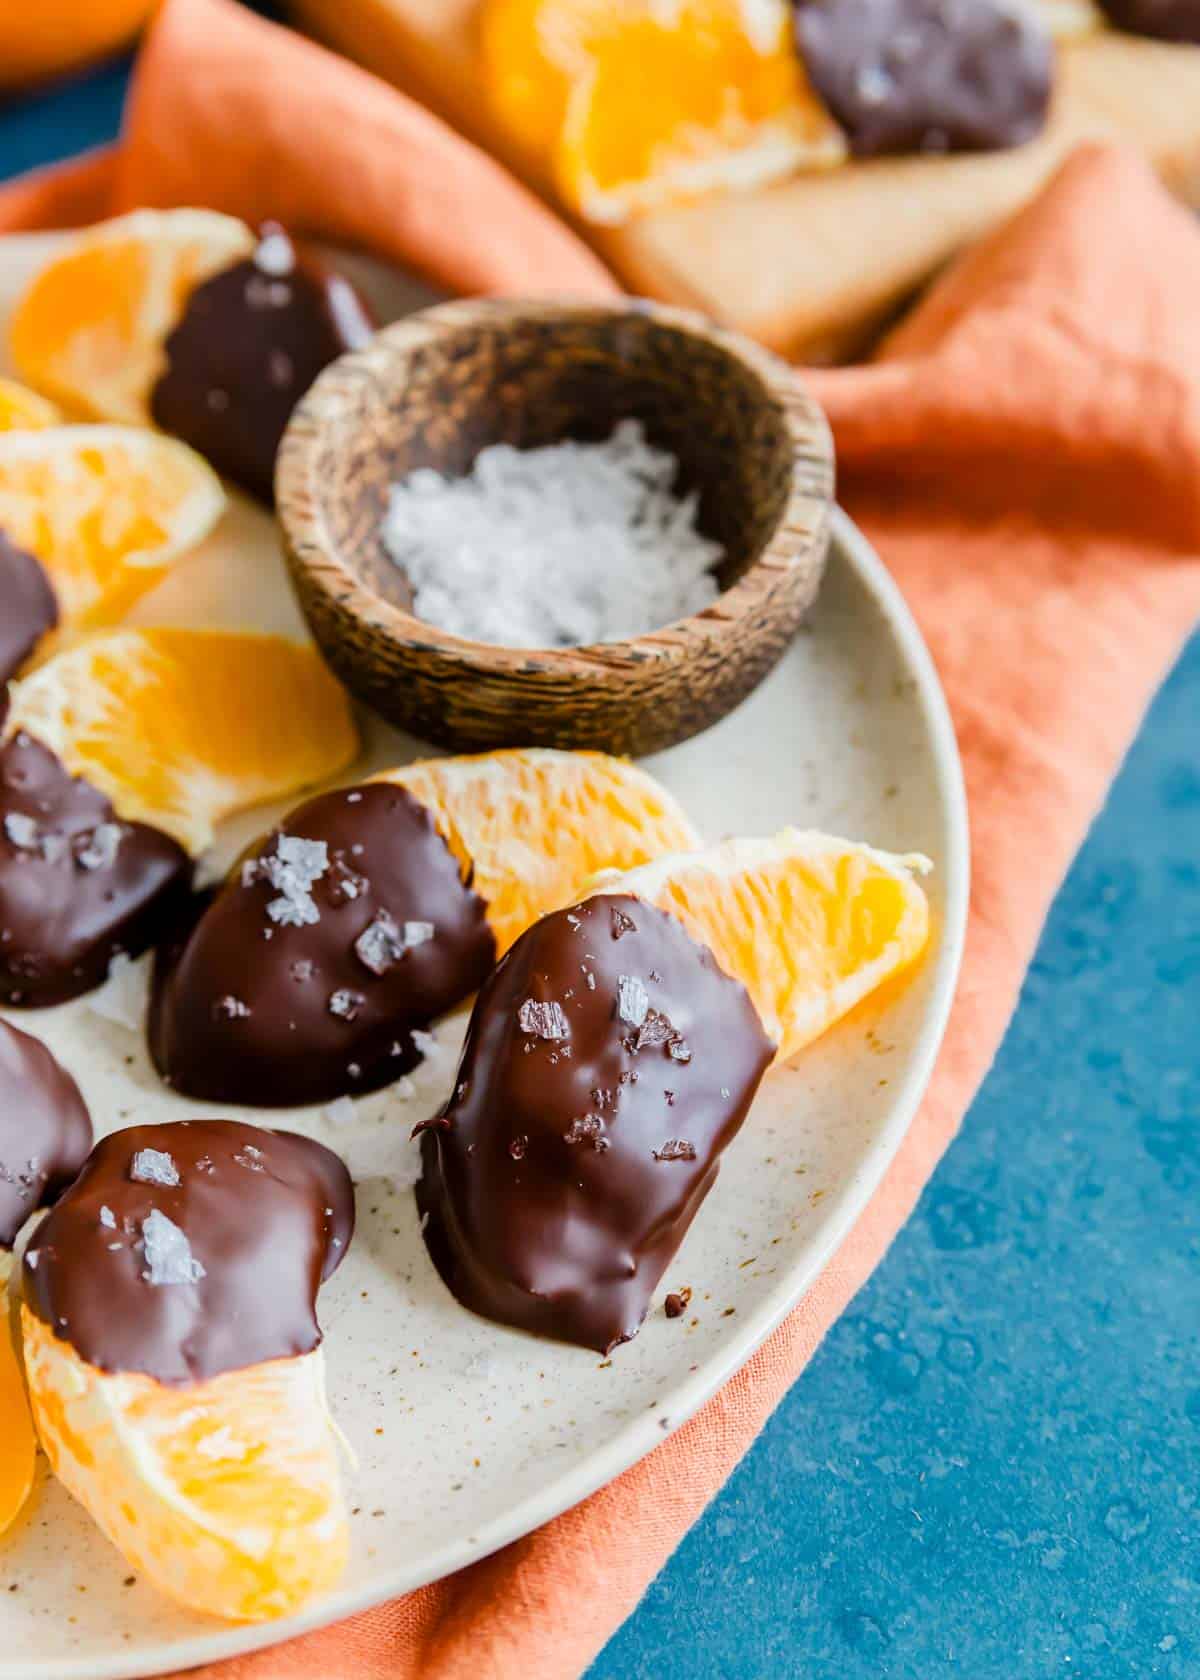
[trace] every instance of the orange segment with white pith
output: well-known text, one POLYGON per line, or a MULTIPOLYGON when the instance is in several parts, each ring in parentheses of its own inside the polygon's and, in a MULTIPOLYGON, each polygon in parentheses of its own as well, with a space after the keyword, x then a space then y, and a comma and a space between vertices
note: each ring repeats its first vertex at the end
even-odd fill
POLYGON ((591 222, 610 223, 717 189, 759 186, 800 168, 835 164, 846 156, 841 132, 809 84, 793 40, 788 0, 484 0, 480 26, 484 80, 497 118, 519 151, 553 177, 567 202, 591 222))
POLYGON ((4 738, 23 730, 55 754, 73 775, 81 776, 107 796, 121 819, 146 823, 172 836, 194 857, 212 842, 215 825, 235 811, 287 795, 336 775, 357 755, 358 739, 347 698, 312 647, 269 634, 176 628, 126 629, 86 635, 11 685, 4 738))
POLYGON ((0 528, 12 543, 37 557, 53 586, 63 626, 81 630, 115 622, 164 577, 173 564, 207 536, 227 504, 218 476, 199 455, 179 442, 148 432, 119 426, 62 426, 38 430, 13 429, 0 435, 0 528))
POLYGON ((631 869, 665 852, 691 847, 698 842, 692 825, 674 798, 646 772, 625 760, 594 752, 570 752, 529 748, 414 763, 375 778, 401 786, 431 811, 437 826, 484 901, 500 955, 539 917, 572 901, 582 882, 599 868, 631 869))
POLYGON ((932 866, 920 855, 897 856, 822 833, 788 829, 769 839, 734 839, 693 855, 666 857, 624 875, 606 872, 588 883, 589 893, 631 893, 677 917, 697 941, 709 948, 724 971, 744 983, 782 1062, 799 1052, 885 982, 911 966, 925 950, 930 934, 930 905, 918 877, 932 866))
POLYGON ((268 1362, 183 1388, 171 1388, 139 1373, 105 1373, 88 1364, 24 1306, 21 1321, 30 1394, 40 1439, 54 1471, 131 1564, 163 1591, 187 1607, 232 1620, 255 1621, 286 1615, 338 1581, 348 1555, 348 1522, 337 1459, 337 1442, 326 1404, 321 1351, 268 1362))
POLYGON ((149 395, 165 364, 164 343, 181 316, 192 291, 204 280, 250 255, 255 239, 247 224, 218 212, 185 208, 170 210, 139 210, 83 230, 55 252, 19 299, 9 327, 9 345, 17 372, 26 383, 78 414, 132 424, 149 424, 149 395))

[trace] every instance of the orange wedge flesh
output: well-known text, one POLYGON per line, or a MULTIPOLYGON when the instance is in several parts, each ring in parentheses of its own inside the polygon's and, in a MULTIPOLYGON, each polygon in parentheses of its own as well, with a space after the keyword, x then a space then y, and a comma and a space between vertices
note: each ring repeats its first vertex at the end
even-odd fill
POLYGON ((599 753, 519 749, 420 762, 378 778, 401 785, 432 811, 439 828, 485 901, 500 955, 537 917, 572 901, 583 881, 601 867, 630 869, 664 853, 697 844, 692 825, 673 797, 646 773, 630 763, 599 753))
POLYGON ((8 4, 0 8, 0 87, 17 89, 39 79, 68 71, 125 46, 154 10, 158 0, 89 0, 82 7, 77 0, 40 0, 34 8, 8 4))
POLYGON ((841 133, 808 83, 792 39, 790 8, 785 0, 486 0, 481 19, 484 79, 497 116, 516 146, 553 176, 568 203, 591 221, 607 223, 709 191, 763 184, 801 167, 834 164, 846 155, 841 133))
MULTIPOLYGON (((0 1311, 4 1320, 0 1325, 0 1473, 0 1536, 4 1533, 16 1519, 28 1499, 34 1478, 36 1442, 17 1354, 13 1341, 6 1282, 0 1277, 0 1311)), ((9 1257, 3 1256, 3 1266, 7 1269, 9 1257)))
POLYGON ((73 774, 84 777, 107 795, 122 819, 149 823, 173 836, 194 856, 210 845, 215 824, 238 809, 285 796, 336 774, 357 755, 358 741, 347 698, 312 648, 273 635, 207 630, 131 628, 85 636, 13 684, 5 737, 23 729, 57 755, 73 774))
POLYGON ((916 876, 931 866, 920 856, 899 857, 820 833, 790 829, 766 840, 738 839, 690 856, 665 857, 623 876, 607 873, 588 883, 589 892, 629 892, 676 916, 727 972, 746 986, 766 1030, 778 1047, 777 1060, 787 1060, 820 1035, 879 986, 914 963, 929 942, 929 904, 916 876))
POLYGON ((58 408, 44 397, 13 380, 0 378, 0 432, 15 430, 39 430, 60 424, 62 417, 58 408))
POLYGON ((202 280, 248 256, 255 243, 250 229, 237 219, 206 210, 183 209, 164 211, 141 210, 93 227, 75 237, 41 270, 17 304, 10 327, 10 349, 18 373, 26 382, 80 414, 133 424, 149 422, 149 394, 164 365, 163 342, 180 317, 190 293, 202 280))
POLYGON ((286 1615, 338 1581, 348 1556, 348 1527, 332 1423, 327 1412, 321 1351, 234 1371, 194 1386, 171 1389, 141 1374, 106 1374, 90 1365, 23 1306, 21 1313, 26 1368, 39 1437, 56 1474, 133 1566, 183 1605, 231 1620, 254 1621, 286 1615))
POLYGON ((37 431, 11 431, 0 435, 0 527, 12 542, 37 556, 53 583, 63 624, 87 629, 117 620, 164 577, 175 560, 206 537, 227 503, 218 477, 201 457, 180 443, 148 432, 112 426, 70 426, 37 431))

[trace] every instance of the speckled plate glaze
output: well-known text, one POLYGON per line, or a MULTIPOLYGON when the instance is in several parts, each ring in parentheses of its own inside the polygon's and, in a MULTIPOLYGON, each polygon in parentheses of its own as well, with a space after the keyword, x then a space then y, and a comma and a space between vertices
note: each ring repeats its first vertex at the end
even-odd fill
MULTIPOLYGON (((867 542, 840 516, 827 581, 814 616, 778 669, 747 703, 710 732, 647 763, 681 798, 707 837, 809 824, 933 858, 935 936, 924 964, 899 994, 865 1008, 764 1086, 637 1339, 610 1358, 534 1340, 470 1316, 447 1294, 425 1256, 411 1192, 410 1129, 448 1090, 463 1018, 441 1025, 437 1050, 407 1098, 388 1091, 357 1103, 352 1123, 335 1127, 318 1109, 260 1117, 317 1135, 344 1153, 358 1182, 359 1233, 348 1260, 321 1296, 332 1406, 358 1460, 346 1473, 353 1511, 353 1558, 341 1588, 294 1619, 266 1627, 227 1627, 176 1609, 130 1572, 79 1507, 44 1472, 26 1514, 0 1544, 0 1680, 106 1680, 159 1673, 242 1652, 342 1617, 468 1564, 570 1507, 654 1448, 701 1405, 801 1298, 865 1204, 902 1140, 929 1076, 947 1015, 961 953, 968 888, 968 845, 961 769, 935 670, 901 599, 867 542), (668 1321, 661 1297, 686 1285, 694 1292, 687 1315, 668 1321)), ((136 611, 139 622, 246 623, 297 631, 271 520, 239 501, 204 548, 136 611)), ((167 1094, 150 1071, 141 1036, 84 1001, 20 1016, 77 1074, 100 1129, 213 1112, 167 1094)), ((0 241, 0 313, 4 313, 46 241, 0 241)), ((415 742, 372 724, 363 772, 418 754, 415 742)), ((262 809, 223 831, 215 869, 277 813, 262 809)), ((413 306, 414 291, 372 286, 387 315, 413 306)))

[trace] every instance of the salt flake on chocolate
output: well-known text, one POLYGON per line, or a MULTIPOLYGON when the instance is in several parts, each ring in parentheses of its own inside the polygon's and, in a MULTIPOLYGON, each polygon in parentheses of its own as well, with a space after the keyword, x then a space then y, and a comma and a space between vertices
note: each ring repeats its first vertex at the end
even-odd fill
POLYGON ((92 871, 111 867, 116 857, 124 831, 119 823, 107 822, 96 826, 86 838, 85 843, 77 848, 75 855, 77 863, 85 870, 92 871))
POLYGON ((521 1005, 518 1012, 518 1023, 522 1033, 551 1042, 560 1042, 569 1038, 569 1025, 564 1012, 559 1004, 553 1001, 544 1003, 527 998, 521 1005))
POLYGON ((40 830, 35 820, 27 814, 19 812, 10 812, 5 814, 3 824, 6 836, 12 845, 21 850, 36 851, 40 846, 40 830))
POLYGON ((408 948, 406 937, 387 910, 381 908, 355 941, 354 950, 360 961, 371 973, 381 977, 386 974, 400 962, 408 948))
POLYGON ((153 1209, 141 1224, 141 1240, 146 1263, 143 1278, 154 1286, 196 1283, 206 1276, 205 1267, 193 1256, 188 1238, 178 1226, 158 1209, 153 1209))
POLYGON ((618 993, 617 1008, 619 1017, 626 1025, 639 1028, 646 1019, 649 1009, 649 997, 645 986, 639 978, 621 975, 618 980, 618 993))
POLYGON ((173 1158, 168 1152, 146 1147, 137 1151, 132 1158, 130 1169, 130 1179, 135 1182, 176 1188, 180 1183, 180 1176, 173 1158))
POLYGON ((260 873, 281 895, 267 904, 267 915, 280 926, 312 925, 319 921, 319 912, 311 894, 311 888, 326 872, 329 866, 328 849, 325 842, 281 834, 277 837, 274 853, 259 860, 260 873))

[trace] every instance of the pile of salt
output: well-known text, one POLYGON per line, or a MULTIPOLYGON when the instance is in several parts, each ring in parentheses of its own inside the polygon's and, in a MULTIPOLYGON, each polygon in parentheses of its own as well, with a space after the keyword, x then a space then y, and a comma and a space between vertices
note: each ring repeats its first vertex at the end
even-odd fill
POLYGON ((626 419, 603 444, 567 442, 523 452, 501 444, 481 451, 469 476, 453 480, 424 468, 392 488, 383 530, 385 548, 410 581, 416 616, 453 633, 497 645, 533 647, 584 645, 641 635, 711 605, 720 591, 713 572, 724 551, 696 529, 697 496, 673 493, 679 465, 673 456, 648 444, 641 423, 626 419))

